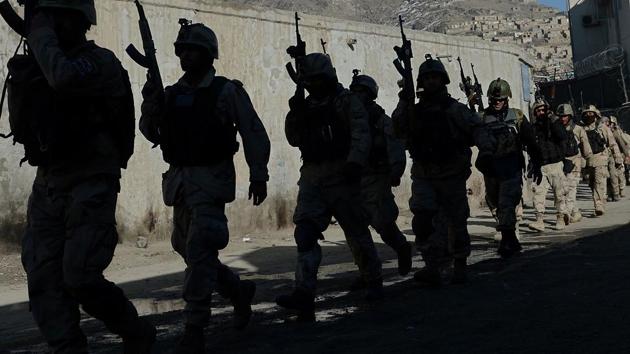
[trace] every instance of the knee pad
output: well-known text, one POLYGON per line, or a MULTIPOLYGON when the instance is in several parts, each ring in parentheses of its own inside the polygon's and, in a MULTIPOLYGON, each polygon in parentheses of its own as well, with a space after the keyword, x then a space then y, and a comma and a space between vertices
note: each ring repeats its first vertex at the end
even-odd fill
POLYGON ((211 215, 205 215, 200 213, 193 218, 190 237, 189 243, 198 246, 215 250, 221 250, 228 246, 229 240, 229 232, 226 219, 211 215))
POLYGON ((294 236, 298 250, 298 252, 307 252, 312 250, 318 245, 318 240, 323 239, 323 235, 316 225, 312 223, 300 223, 297 224, 294 232, 294 236))

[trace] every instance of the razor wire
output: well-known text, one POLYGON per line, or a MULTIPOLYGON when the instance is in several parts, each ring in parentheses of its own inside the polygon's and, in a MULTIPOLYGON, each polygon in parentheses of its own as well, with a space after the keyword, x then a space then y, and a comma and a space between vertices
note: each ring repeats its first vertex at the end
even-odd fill
POLYGON ((577 77, 582 77, 595 74, 604 71, 619 67, 624 62, 625 54, 624 48, 618 45, 613 45, 607 49, 584 59, 574 64, 575 73, 577 77))

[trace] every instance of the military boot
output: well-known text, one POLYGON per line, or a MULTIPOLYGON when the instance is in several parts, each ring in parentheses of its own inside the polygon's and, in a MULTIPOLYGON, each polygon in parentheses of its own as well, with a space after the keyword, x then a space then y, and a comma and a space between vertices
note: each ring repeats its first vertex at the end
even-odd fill
POLYGON ((603 208, 601 207, 596 207, 595 212, 595 216, 598 217, 603 216, 605 212, 603 208))
POLYGON ((382 300, 384 297, 383 285, 383 281, 381 277, 379 279, 368 282, 366 292, 365 299, 370 302, 382 300))
POLYGON ((503 237, 498 249, 498 253, 501 257, 506 259, 511 257, 518 253, 523 249, 516 235, 516 230, 503 230, 502 233, 503 237))
POLYGON ((277 305, 287 309, 297 311, 299 322, 315 322, 314 297, 312 294, 300 289, 295 289, 292 294, 277 296, 276 301, 277 305))
POLYGON ((441 274, 439 268, 431 266, 432 267, 426 266, 415 273, 413 278, 417 282, 433 287, 438 287, 442 285, 441 274))
POLYGON ((157 332, 155 327, 150 323, 143 319, 139 319, 137 327, 137 334, 132 337, 123 337, 123 354, 150 354, 153 346, 156 340, 156 336, 157 332))
POLYGON ((581 221, 582 219, 582 215, 580 211, 575 209, 571 215, 570 220, 571 223, 577 223, 581 221))
POLYGON ((555 230, 556 230, 560 231, 566 229, 565 216, 567 221, 568 219, 568 215, 558 215, 557 218, 555 226, 555 230))
POLYGON ((233 299, 234 313, 233 326, 238 330, 244 329, 248 324, 252 315, 251 304, 256 291, 256 285, 253 281, 245 280, 239 282, 239 291, 237 296, 233 299))
POLYGON ((205 353, 205 338, 202 326, 201 327, 190 325, 186 325, 185 331, 177 345, 175 350, 175 354, 201 354, 205 353))
POLYGON ((545 231, 545 227, 543 214, 536 214, 536 221, 531 223, 529 223, 528 227, 532 230, 540 232, 544 232, 545 231))
POLYGON ((397 253, 398 259, 398 272, 401 276, 405 276, 411 271, 412 265, 412 248, 410 242, 405 242, 403 246, 399 249, 397 253))
POLYGON ((455 259, 454 262, 453 275, 451 280, 451 284, 464 284, 468 281, 467 270, 467 260, 465 259, 455 259))

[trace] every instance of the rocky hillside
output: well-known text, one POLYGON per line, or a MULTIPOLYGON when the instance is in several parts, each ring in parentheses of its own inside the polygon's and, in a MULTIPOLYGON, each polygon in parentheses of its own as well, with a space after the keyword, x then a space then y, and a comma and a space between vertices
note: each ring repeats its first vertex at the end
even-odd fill
POLYGON ((398 14, 405 18, 405 26, 413 29, 431 31, 457 35, 473 35, 492 41, 519 45, 529 52, 535 60, 537 74, 544 75, 554 72, 571 71, 571 61, 570 38, 566 16, 554 9, 540 5, 534 0, 205 0, 212 3, 245 6, 254 6, 267 7, 318 15, 389 25, 397 25, 398 14))

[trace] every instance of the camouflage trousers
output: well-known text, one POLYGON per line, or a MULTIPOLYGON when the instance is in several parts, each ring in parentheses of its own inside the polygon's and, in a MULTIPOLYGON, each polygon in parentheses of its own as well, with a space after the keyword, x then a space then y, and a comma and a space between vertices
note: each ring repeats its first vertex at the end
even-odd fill
POLYGON ((470 215, 467 193, 466 182, 470 172, 464 174, 440 179, 425 179, 412 177, 412 196, 410 200, 410 209, 414 215, 413 228, 416 235, 416 242, 425 262, 428 267, 439 267, 455 259, 466 259, 470 254, 471 241, 467 228, 467 221, 470 215))
POLYGON ((397 251, 407 244, 407 240, 398 227, 396 223, 399 214, 399 210, 392 192, 389 174, 376 174, 376 175, 363 176, 361 184, 361 198, 370 224, 388 246, 397 251))
POLYGON ((577 192, 579 184, 582 178, 581 171, 579 170, 573 170, 570 174, 566 176, 565 193, 566 207, 568 214, 574 214, 580 211, 577 205, 577 192))
POLYGON ((109 330, 125 338, 131 338, 138 334, 139 320, 136 310, 120 288, 105 279, 103 273, 112 260, 118 240, 115 214, 119 185, 118 176, 97 176, 74 184, 64 191, 50 187, 45 180, 35 181, 29 200, 26 232, 23 238, 22 262, 27 275, 29 297, 32 314, 43 336, 54 353, 87 353, 87 341, 79 325, 81 317, 79 306, 88 314, 102 321, 109 330))
POLYGON ((187 302, 184 311, 186 324, 204 327, 208 325, 210 320, 212 295, 215 290, 224 298, 231 299, 237 295, 240 281, 239 276, 219 261, 219 251, 227 247, 229 239, 229 233, 227 221, 225 214, 225 203, 216 198, 216 191, 204 187, 203 181, 197 181, 189 178, 195 174, 183 178, 182 174, 188 173, 185 169, 171 169, 165 176, 165 180, 179 180, 172 183, 164 183, 164 196, 172 196, 174 200, 165 200, 166 204, 174 206, 173 221, 173 229, 171 237, 171 242, 175 251, 182 256, 186 263, 186 267, 183 291, 183 299, 187 302))
POLYGON ((611 159, 608 166, 609 170, 610 178, 610 182, 609 186, 611 190, 611 196, 616 197, 621 197, 624 193, 625 188, 626 184, 625 167, 626 166, 622 164, 619 168, 615 166, 615 162, 611 159))
POLYGON ((332 218, 336 219, 342 229, 360 272, 365 281, 369 283, 379 281, 382 277, 380 260, 368 227, 368 220, 362 207, 360 183, 338 182, 315 184, 302 178, 299 183, 299 189, 296 209, 294 214, 293 221, 296 226, 294 235, 298 251, 297 267, 295 276, 296 288, 314 295, 317 287, 317 275, 322 257, 322 251, 318 241, 324 238, 323 233, 328 227, 332 218))
POLYGON ((499 179, 487 176, 484 177, 486 192, 486 202, 490 209, 493 210, 498 223, 496 227, 497 231, 512 231, 517 229, 517 210, 521 202, 522 194, 522 185, 523 181, 521 173, 520 175, 507 179, 499 179))
POLYGON ((607 180, 610 176, 608 166, 599 166, 597 167, 588 167, 587 169, 589 177, 589 185, 592 191, 593 195, 594 206, 596 211, 605 211, 605 208, 607 200, 607 180))
POLYGON ((565 195, 566 193, 565 187, 566 179, 563 169, 563 162, 542 166, 541 170, 543 175, 542 183, 538 185, 535 183, 532 184, 533 192, 534 207, 537 214, 544 214, 546 209, 545 203, 547 194, 550 188, 552 189, 554 196, 554 200, 558 215, 562 216, 568 214, 565 195))

